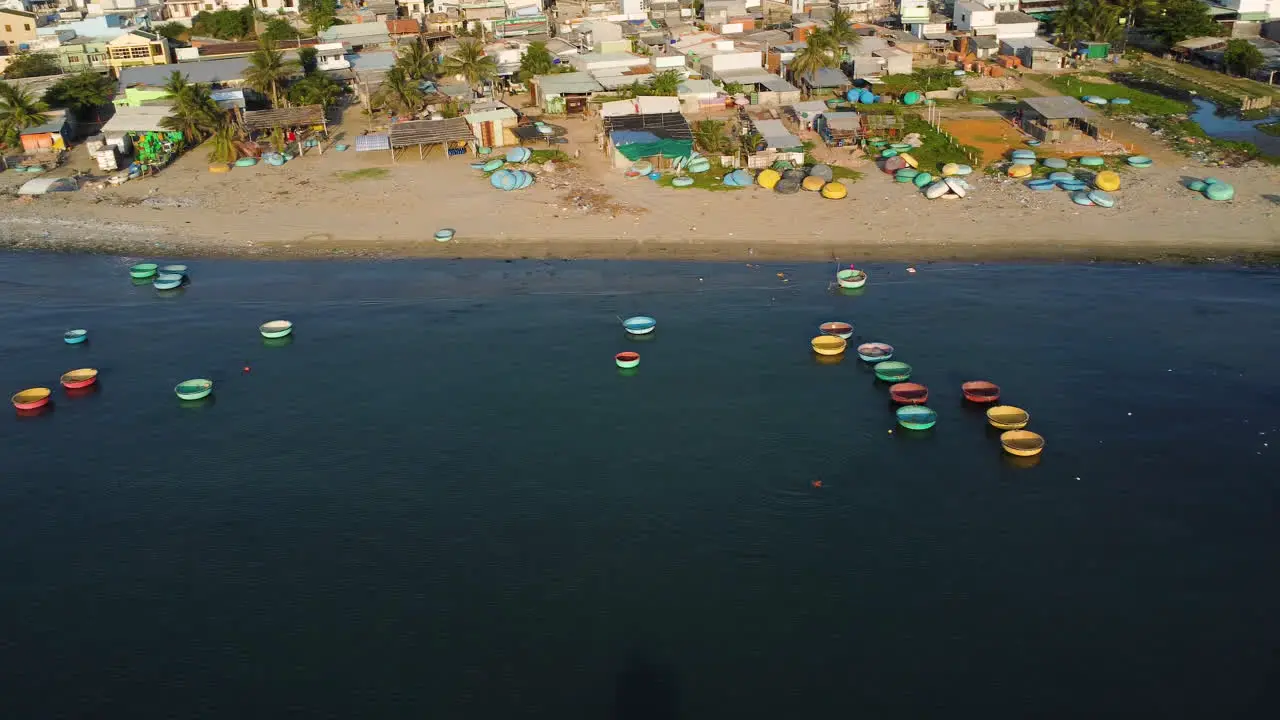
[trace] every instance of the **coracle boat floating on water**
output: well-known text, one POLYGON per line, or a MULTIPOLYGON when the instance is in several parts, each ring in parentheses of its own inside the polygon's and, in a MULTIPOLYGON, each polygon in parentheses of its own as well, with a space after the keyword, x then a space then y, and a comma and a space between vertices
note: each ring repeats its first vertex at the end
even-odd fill
POLYGON ((18 410, 30 410, 39 408, 48 404, 52 391, 48 388, 38 387, 40 388, 30 388, 15 394, 11 397, 11 402, 18 410))
POLYGON ((837 281, 840 287, 854 289, 863 287, 868 279, 867 275, 864 271, 853 269, 844 269, 837 272, 837 281))
POLYGON ((168 265, 164 266, 159 269, 159 274, 175 274, 183 276, 186 276, 188 271, 188 266, 183 264, 175 264, 173 265, 168 265))
POLYGON ((853 335, 854 329, 851 324, 843 322, 834 321, 824 323, 820 325, 820 331, 822 334, 835 336, 846 340, 853 335))
POLYGON ((65 332, 64 335, 64 342, 67 344, 79 344, 85 342, 87 338, 87 330, 83 329, 73 329, 65 332))
POLYGON ((134 265, 130 268, 130 275, 134 278, 140 279, 153 277, 157 273, 158 265, 153 263, 142 263, 134 265))
POLYGON ((184 381, 175 386, 175 392, 178 397, 183 400, 198 400, 206 397, 213 391, 213 381, 208 379, 198 378, 184 381))
POLYGON ((84 388, 94 384, 98 375, 98 370, 93 368, 84 368, 69 371, 61 376, 60 382, 65 388, 72 389, 84 388))
POLYGON ((270 339, 279 338, 289 335, 292 331, 292 325, 291 321, 285 320, 273 320, 260 325, 259 330, 262 337, 270 339))
POLYGON ((1041 453, 1045 445, 1045 439, 1038 434, 1027 430, 1011 430, 1001 434, 1000 439, 1003 449, 1010 454, 1017 456, 1026 457, 1037 455, 1041 453))
POLYGON ((928 391, 926 386, 921 384, 907 382, 892 385, 889 389, 890 398, 896 403, 903 405, 922 405, 926 403, 928 398, 928 391))
POLYGON ((624 369, 628 369, 637 367, 640 361, 640 355, 632 351, 627 351, 616 354, 615 358, 615 362, 618 367, 624 369))
POLYGON ((990 425, 1001 430, 1021 430, 1029 423, 1030 417, 1028 412, 1018 407, 1002 405, 993 407, 986 411, 986 416, 990 425))
POLYGON ((656 319, 646 316, 634 316, 622 321, 622 325, 627 332, 634 335, 641 335, 651 333, 656 327, 656 319))
POLYGON ((932 428, 936 423, 937 413, 923 405, 909 405, 897 409, 895 413, 898 421, 902 427, 913 430, 926 430, 932 428))
POLYGON ((966 399, 972 402, 979 403, 994 403, 999 399, 1000 393, 1000 389, 998 385, 988 381, 970 381, 962 384, 962 391, 966 399))
POLYGON ((161 274, 156 276, 152 283, 155 288, 159 290, 170 290, 178 288, 182 283, 184 279, 182 275, 172 274, 161 274))
POLYGON ((885 361, 875 365, 874 370, 877 377, 881 380, 895 382, 901 382, 909 379, 912 369, 910 365, 899 361, 885 361))
POLYGON ((811 347, 816 354, 830 356, 839 355, 845 352, 847 345, 846 339, 831 335, 821 335, 811 339, 811 347))
POLYGON ((857 354, 862 360, 872 363, 877 363, 891 358, 894 351, 894 347, 885 343, 871 342, 859 345, 856 349, 857 354))

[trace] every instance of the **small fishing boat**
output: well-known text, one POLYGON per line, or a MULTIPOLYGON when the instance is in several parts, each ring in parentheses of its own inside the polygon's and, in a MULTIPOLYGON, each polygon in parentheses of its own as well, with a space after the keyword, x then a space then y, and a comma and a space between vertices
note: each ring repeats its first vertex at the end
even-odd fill
POLYGON ((155 288, 159 290, 171 290, 180 287, 184 279, 182 275, 172 274, 161 274, 156 276, 152 283, 155 288))
POLYGON ((936 423, 937 416, 936 412, 922 405, 909 405, 897 409, 895 414, 900 425, 905 428, 913 430, 926 430, 932 428, 936 423))
POLYGON ((130 268, 130 275, 134 278, 150 278, 157 274, 158 265, 153 263, 142 263, 134 265, 130 268))
POLYGON ((831 335, 821 335, 811 339, 811 346, 814 352, 820 355, 831 356, 839 355, 845 352, 847 345, 846 339, 831 335))
POLYGON ((640 361, 640 354, 630 351, 626 351, 616 354, 615 361, 618 367, 624 369, 628 369, 637 367, 640 361))
POLYGON ((921 384, 907 382, 892 385, 889 389, 890 398, 896 403, 903 405, 922 405, 926 403, 928 398, 928 391, 926 386, 921 384))
POLYGON ((434 239, 439 242, 447 242, 453 239, 455 232, 453 228, 444 228, 434 232, 434 239))
POLYGON ((986 412, 986 416, 990 425, 1001 430, 1021 430, 1029 423, 1030 417, 1028 412, 1018 407, 1001 405, 990 408, 986 412))
POLYGON ((159 274, 174 274, 186 277, 188 270, 188 266, 181 264, 175 264, 173 265, 168 265, 164 266, 159 269, 159 274))
POLYGON ((262 324, 259 328, 260 334, 265 338, 271 339, 284 337, 292 333, 292 325, 291 321, 285 320, 274 320, 262 324))
POLYGON ((67 344, 79 344, 85 342, 87 339, 87 330, 83 329, 73 329, 65 332, 64 335, 64 342, 67 344))
POLYGON ((902 382, 909 379, 912 369, 910 365, 899 361, 888 361, 878 363, 874 369, 876 376, 881 380, 895 382, 902 382))
POLYGON ((851 324, 843 322, 834 321, 824 323, 820 325, 820 333, 827 335, 832 335, 846 340, 852 336, 854 329, 851 324))
POLYGON ((45 406, 49 401, 52 391, 48 388, 39 387, 37 388, 30 388, 15 394, 11 397, 11 401, 15 408, 19 410, 31 410, 45 406))
POLYGON ((653 331, 656 327, 656 319, 646 316, 634 316, 622 321, 623 328, 630 334, 639 335, 647 334, 653 331))
POLYGON ((1000 439, 1003 449, 1008 453, 1016 456, 1025 457, 1040 455, 1045 445, 1045 439, 1038 434, 1027 430, 1011 430, 1001 434, 1000 439))
POLYGON ((98 375, 98 370, 93 368, 83 368, 69 371, 61 376, 60 381, 63 387, 70 389, 75 389, 87 387, 95 383, 98 375))
POLYGON ((178 397, 183 400, 198 400, 207 397, 213 391, 213 380, 198 378, 184 381, 175 386, 175 392, 178 397))
POLYGON ((999 386, 988 381, 971 381, 962 384, 962 391, 966 399, 972 402, 979 403, 995 403, 999 398, 1000 394, 1000 390, 999 386))
POLYGON ((867 274, 863 271, 850 268, 838 271, 837 276, 837 281, 840 287, 854 289, 863 287, 866 283, 867 279, 867 274))
POLYGON ((871 363, 877 363, 891 358, 893 354, 894 350, 893 346, 885 343, 872 342, 859 345, 855 350, 862 360, 871 363))

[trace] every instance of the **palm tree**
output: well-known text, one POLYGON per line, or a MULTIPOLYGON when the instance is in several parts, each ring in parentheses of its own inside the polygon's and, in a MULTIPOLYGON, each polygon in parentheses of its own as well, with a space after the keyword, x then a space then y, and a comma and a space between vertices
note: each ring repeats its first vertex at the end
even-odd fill
POLYGON ((424 93, 419 89, 417 82, 411 79, 402 67, 395 66, 386 75, 374 98, 374 104, 395 111, 400 114, 411 115, 416 114, 423 106, 424 93))
POLYGON ((709 119, 698 121, 694 126, 694 139, 698 147, 708 154, 720 154, 725 144, 725 137, 724 133, 725 121, 709 119))
POLYGON ((826 34, 834 43, 838 54, 842 54, 845 47, 857 48, 860 44, 861 38, 853 28, 850 14, 844 10, 837 7, 831 14, 826 34))
POLYGON ((265 37, 260 39, 258 48, 248 58, 249 66, 245 72, 244 79, 249 87, 270 97, 274 106, 280 104, 280 87, 290 77, 301 71, 300 65, 297 61, 285 60, 283 52, 279 51, 274 41, 265 37))
POLYGON ((1126 19, 1123 36, 1127 40, 1128 35, 1139 15, 1146 17, 1158 10, 1156 0, 1109 0, 1110 3, 1118 8, 1126 19))
POLYGON ((439 64, 435 55, 424 41, 419 37, 409 44, 401 48, 397 62, 409 78, 415 81, 432 80, 439 74, 439 64))
POLYGON ((0 145, 15 146, 20 144, 20 134, 23 129, 40 125, 49 121, 49 116, 44 112, 49 109, 43 102, 37 99, 30 93, 16 85, 0 83, 0 145))
POLYGON ((1087 16, 1087 24, 1089 35, 1088 40, 1109 43, 1117 41, 1122 37, 1122 27, 1120 23, 1123 11, 1120 7, 1099 2, 1093 5, 1087 16))
POLYGON ((181 75, 175 71, 165 87, 178 90, 170 114, 161 120, 162 127, 182 133, 185 140, 193 144, 198 144, 215 132, 224 118, 224 114, 213 99, 209 87, 203 84, 188 84, 183 77, 181 87, 176 81, 175 75, 181 75))
POLYGON ((1064 6, 1053 19, 1054 31, 1060 35, 1060 41, 1072 46, 1076 41, 1086 39, 1089 33, 1089 24, 1090 4, 1088 0, 1068 0, 1064 6))
POLYGON ((186 76, 181 72, 176 70, 171 72, 164 85, 165 90, 175 99, 180 97, 190 86, 186 76))
POLYGON ((209 162, 220 163, 232 163, 238 158, 239 152, 235 142, 242 136, 240 125, 224 114, 217 122, 216 126, 213 130, 210 139, 210 151, 208 156, 209 162))
POLYGON ((476 40, 460 40, 457 51, 445 58, 443 70, 446 75, 460 76, 473 90, 482 87, 484 83, 496 77, 497 73, 496 61, 491 57, 485 56, 482 44, 476 40))
POLYGON ((656 75, 649 81, 647 90, 653 95, 658 96, 674 96, 678 94, 678 88, 681 81, 680 74, 672 70, 667 70, 656 75))
POLYGON ((805 77, 824 69, 838 66, 839 61, 836 55, 836 45, 828 33, 821 31, 816 31, 809 36, 806 42, 806 47, 797 52, 788 65, 792 75, 793 81, 799 82, 805 77))

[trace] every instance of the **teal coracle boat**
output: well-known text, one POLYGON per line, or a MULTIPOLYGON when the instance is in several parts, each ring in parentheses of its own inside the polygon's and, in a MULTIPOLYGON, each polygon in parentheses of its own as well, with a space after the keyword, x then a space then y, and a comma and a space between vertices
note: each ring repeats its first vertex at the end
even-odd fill
POLYGON ((896 410, 897 420, 902 427, 913 430, 926 430, 932 428, 936 423, 937 415, 935 411, 923 405, 902 406, 896 410))
POLYGON ((435 232, 434 239, 439 242, 446 242, 454 238, 455 232, 453 228, 444 228, 435 232))
POLYGON ((292 325, 291 321, 285 320, 274 320, 262 324, 259 328, 260 334, 265 338, 271 339, 280 338, 289 335, 292 331, 292 325))
POLYGON ((651 333, 656 327, 656 319, 646 316, 634 316, 622 321, 622 324, 626 332, 635 335, 641 335, 651 333))
POLYGON ((213 389, 213 381, 208 379, 198 378, 184 381, 175 386, 175 392, 178 397, 183 400, 197 400, 202 399, 210 395, 213 389))
POLYGON ((153 263, 143 263, 134 265, 130 269, 130 273, 131 277, 139 279, 149 278, 155 275, 158 269, 158 265, 153 263))
POLYGON ((876 364, 874 370, 878 379, 886 381, 899 382, 909 379, 912 371, 912 367, 905 363, 898 361, 887 361, 876 364))
POLYGON ((87 330, 83 329, 73 329, 65 332, 64 335, 64 342, 67 344, 79 344, 85 342, 87 339, 87 330))
POLYGON ((156 276, 153 282, 153 286, 159 290, 170 290, 180 287, 184 279, 182 275, 174 274, 161 274, 156 276))
POLYGON ((188 265, 178 264, 173 265, 168 265, 164 266, 159 269, 159 274, 175 274, 185 276, 187 275, 188 265))

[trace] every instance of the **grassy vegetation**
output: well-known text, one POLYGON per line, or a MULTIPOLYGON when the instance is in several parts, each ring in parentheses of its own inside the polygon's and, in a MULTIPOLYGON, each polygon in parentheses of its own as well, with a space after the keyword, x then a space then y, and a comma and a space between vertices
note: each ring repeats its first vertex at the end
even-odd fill
POLYGON ((864 174, 858 171, 836 165, 830 165, 833 175, 833 181, 839 181, 846 185, 852 184, 863 178, 864 174))
POLYGON ((904 134, 919 133, 923 145, 908 152, 919 162, 919 169, 936 175, 946 163, 970 164, 973 162, 965 151, 981 159, 981 151, 976 148, 969 148, 952 142, 938 132, 920 117, 915 115, 906 115, 904 119, 905 125, 904 134))
POLYGON ((542 150, 533 150, 529 162, 541 164, 550 161, 557 163, 566 164, 571 162, 572 158, 562 151, 553 149, 544 149, 542 150))
POLYGON ((699 189, 713 191, 735 191, 743 188, 723 185, 723 176, 733 169, 724 167, 713 159, 710 170, 706 172, 687 175, 695 181, 692 185, 683 188, 673 186, 672 182, 677 175, 671 174, 664 174, 655 182, 661 186, 678 190, 699 189))
POLYGON ((1161 118, 1152 118, 1150 122, 1152 129, 1161 131, 1169 145, 1175 150, 1184 154, 1200 151, 1217 155, 1230 165, 1256 159, 1271 164, 1280 164, 1280 157, 1264 155, 1258 147, 1252 143, 1219 139, 1210 137, 1197 122, 1187 119, 1161 118))
POLYGON ((1095 95, 1110 100, 1116 98, 1128 98, 1131 102, 1127 105, 1108 105, 1103 108, 1107 114, 1120 115, 1167 115, 1186 114, 1190 109, 1188 104, 1117 83, 1103 83, 1089 82, 1078 77, 1067 75, 1046 79, 1045 83, 1066 94, 1079 98, 1086 95, 1095 95))
MULTIPOLYGON (((1137 72, 1146 73, 1158 73, 1168 78, 1167 83, 1185 89, 1194 90, 1203 95, 1223 94, 1219 88, 1244 95, 1261 97, 1269 95, 1280 100, 1280 86, 1270 85, 1247 78, 1237 77, 1187 64, 1176 64, 1175 68, 1180 77, 1164 71, 1162 67, 1170 64, 1166 62, 1144 57, 1137 72)), ((1232 99, 1226 105, 1235 105, 1236 101, 1232 99)))
POLYGON ((338 179, 343 182, 350 182, 369 179, 378 179, 386 177, 390 172, 387 168, 376 167, 342 172, 337 173, 338 179))
POLYGON ((1280 121, 1268 123, 1255 126, 1259 131, 1272 136, 1276 136, 1280 137, 1280 121))

